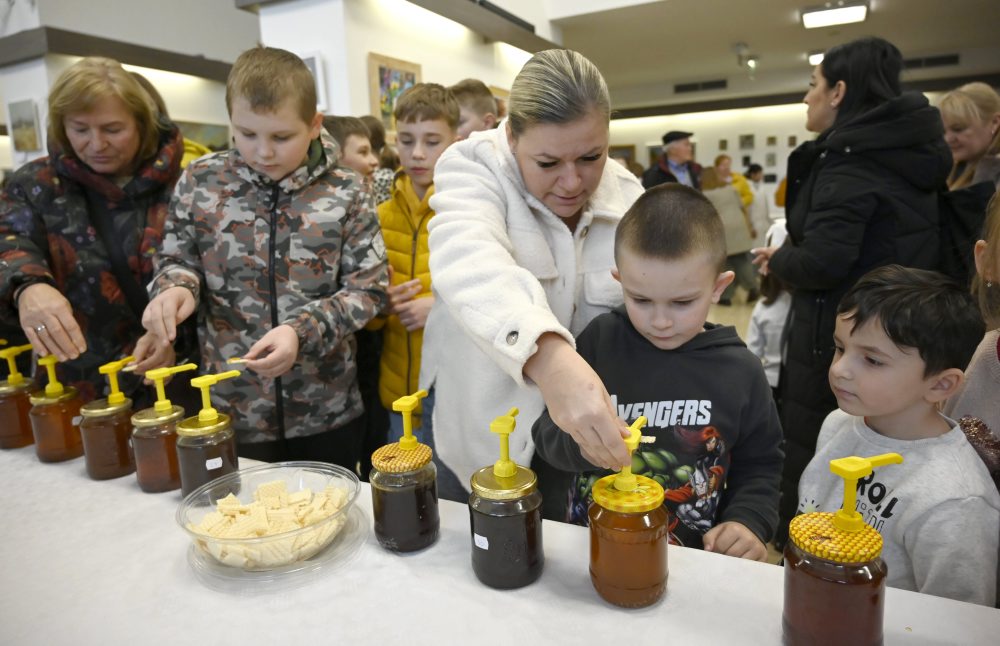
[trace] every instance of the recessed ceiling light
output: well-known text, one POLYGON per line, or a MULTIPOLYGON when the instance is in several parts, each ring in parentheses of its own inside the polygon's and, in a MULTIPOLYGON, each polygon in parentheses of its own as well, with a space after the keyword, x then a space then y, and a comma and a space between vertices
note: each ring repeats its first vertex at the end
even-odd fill
POLYGON ((822 6, 806 8, 801 11, 801 18, 803 26, 808 29, 825 27, 835 25, 846 24, 864 21, 867 17, 868 5, 867 1, 853 2, 841 1, 835 2, 829 2, 822 6))
POLYGON ((812 66, 818 65, 823 61, 824 57, 824 52, 812 52, 807 55, 809 64, 812 66))

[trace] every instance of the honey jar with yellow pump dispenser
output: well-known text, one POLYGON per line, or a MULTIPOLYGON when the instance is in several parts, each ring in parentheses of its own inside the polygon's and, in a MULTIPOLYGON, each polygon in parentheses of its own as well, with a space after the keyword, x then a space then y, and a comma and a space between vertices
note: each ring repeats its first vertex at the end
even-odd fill
POLYGON ((135 464, 131 440, 131 425, 132 401, 119 390, 118 374, 126 365, 134 360, 133 355, 100 366, 99 372, 108 377, 110 389, 108 397, 92 401, 81 407, 80 412, 83 418, 80 427, 84 450, 86 469, 91 479, 100 480, 120 477, 134 472, 135 464))
MULTIPOLYGON (((590 533, 590 575, 595 590, 607 601, 618 606, 636 608, 651 605, 660 599, 666 590, 667 575, 668 511, 663 507, 664 495, 663 487, 653 479, 631 474, 631 466, 625 466, 618 474, 606 476, 593 485, 593 501, 588 510, 590 533)), ((630 436, 625 440, 630 456, 641 440, 641 429, 647 422, 646 417, 640 417, 630 426, 630 436)))
POLYGON ((144 492, 155 493, 177 490, 181 485, 176 446, 177 440, 176 425, 185 415, 184 409, 166 398, 164 382, 173 374, 196 369, 194 362, 176 366, 153 369, 145 372, 145 378, 153 382, 157 397, 153 406, 139 411, 132 416, 132 443, 136 464, 137 483, 144 492))
POLYGON ((789 538, 784 553, 783 643, 791 646, 810 644, 850 644, 854 646, 882 645, 886 566, 881 557, 883 541, 879 532, 865 523, 861 514, 855 511, 858 480, 872 474, 874 467, 903 462, 899 454, 889 453, 867 458, 853 456, 830 461, 831 471, 844 479, 844 499, 842 508, 836 512, 815 512, 796 516, 789 524, 789 538))
POLYGON ((39 358, 38 363, 46 368, 48 376, 48 382, 43 390, 32 393, 29 398, 32 405, 29 415, 38 459, 43 462, 58 462, 72 459, 83 455, 83 447, 79 427, 81 419, 80 412, 82 401, 75 387, 64 387, 57 379, 55 366, 58 361, 54 354, 39 358))
POLYGON ((210 387, 219 381, 241 375, 241 370, 231 370, 223 373, 203 375, 190 380, 191 386, 200 389, 203 405, 198 415, 185 419, 177 425, 177 443, 176 448, 181 480, 181 491, 184 496, 210 481, 238 470, 238 460, 235 434, 231 426, 231 416, 219 412, 211 406, 210 387))
POLYGON ((15 361, 17 356, 32 349, 31 343, 19 346, 13 346, 0 350, 0 358, 7 360, 10 372, 6 380, 0 382, 0 449, 9 449, 27 446, 34 442, 29 413, 31 407, 30 394, 35 388, 34 380, 22 376, 15 361))
POLYGON ((412 414, 419 404, 420 399, 427 396, 427 391, 422 390, 400 398, 393 402, 393 410, 402 414, 404 436, 398 441, 379 448, 372 455, 373 468, 370 475, 375 535, 380 544, 386 549, 397 552, 410 552, 428 547, 438 539, 440 526, 436 480, 436 468, 432 460, 432 448, 418 442, 413 434, 412 414))
POLYGON ((492 465, 483 468, 472 475, 469 503, 472 545, 472 567, 478 579, 490 587, 501 589, 511 589, 525 586, 540 578, 544 563, 541 508, 542 498, 537 486, 537 476, 531 469, 518 465, 509 458, 509 436, 514 430, 518 408, 512 408, 506 415, 495 418, 489 429, 500 436, 500 459, 492 465))

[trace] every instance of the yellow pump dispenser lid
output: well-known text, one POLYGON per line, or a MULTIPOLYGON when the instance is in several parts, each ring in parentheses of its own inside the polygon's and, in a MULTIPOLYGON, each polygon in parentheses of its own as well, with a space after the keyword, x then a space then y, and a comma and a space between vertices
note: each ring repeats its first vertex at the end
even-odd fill
POLYGON ((871 474, 876 466, 903 463, 903 457, 895 452, 865 458, 854 456, 830 460, 830 471, 844 479, 843 506, 836 512, 817 512, 799 515, 792 519, 789 526, 789 535, 794 544, 801 550, 831 561, 843 563, 860 563, 873 560, 881 554, 883 540, 879 532, 864 522, 862 515, 855 510, 858 480, 871 474))
POLYGON ((427 390, 420 390, 412 394, 401 397, 393 402, 393 410, 402 414, 403 426, 403 436, 399 441, 382 446, 372 454, 372 464, 375 469, 385 473, 402 473, 419 469, 432 460, 432 451, 430 447, 420 443, 413 435, 412 413, 419 405, 420 400, 428 395, 427 390))
POLYGON ((38 364, 43 366, 47 369, 48 382, 43 390, 30 395, 29 400, 34 405, 45 405, 70 400, 77 396, 77 389, 73 387, 66 387, 58 381, 55 368, 58 361, 56 355, 47 355, 38 359, 38 364))
MULTIPOLYGON (((627 464, 618 474, 604 477, 593 484, 592 493, 594 501, 601 506, 612 511, 627 513, 642 513, 653 510, 662 505, 664 498, 664 490, 660 484, 648 477, 634 475, 631 470, 631 464, 627 464)), ((647 424, 647 417, 639 416, 630 427, 630 436, 624 440, 630 456, 636 449, 641 439, 641 429, 647 424)))
POLYGON ((33 349, 32 344, 24 344, 26 345, 8 347, 0 351, 0 357, 7 361, 10 373, 6 381, 6 385, 12 387, 16 387, 28 381, 18 370, 16 363, 16 357, 25 352, 33 349))
POLYGON ((177 421, 183 417, 185 412, 181 406, 175 405, 166 397, 164 383, 168 377, 179 372, 194 370, 198 367, 192 362, 181 365, 148 370, 143 377, 153 382, 157 397, 153 406, 139 411, 132 416, 132 423, 137 428, 147 428, 177 421))
POLYGON ((484 467, 472 475, 471 482, 471 489, 481 497, 493 500, 512 500, 528 495, 537 488, 537 475, 530 469, 517 464, 509 458, 509 436, 514 431, 516 424, 515 418, 520 411, 514 406, 505 414, 494 419, 490 425, 490 431, 499 435, 500 443, 500 458, 491 466, 484 467))
POLYGON ((222 373, 202 375, 191 380, 191 386, 201 390, 202 406, 197 416, 191 417, 184 420, 177 425, 177 435, 190 436, 207 435, 221 430, 230 426, 230 416, 220 413, 211 406, 210 387, 223 380, 242 375, 241 370, 231 370, 222 373))
POLYGON ((118 381, 118 373, 128 364, 135 360, 134 356, 128 356, 119 360, 110 362, 99 367, 99 372, 109 377, 110 393, 106 399, 99 399, 88 403, 81 408, 81 414, 85 417, 96 417, 113 414, 131 408, 132 402, 120 391, 118 381))

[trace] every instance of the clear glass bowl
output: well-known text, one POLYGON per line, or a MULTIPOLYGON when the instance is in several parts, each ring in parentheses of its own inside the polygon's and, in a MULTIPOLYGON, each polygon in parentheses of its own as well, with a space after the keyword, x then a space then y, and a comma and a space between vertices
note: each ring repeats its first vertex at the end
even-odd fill
POLYGON ((360 482, 355 474, 340 466, 319 462, 298 461, 268 464, 242 469, 214 480, 200 487, 184 498, 176 514, 177 523, 192 539, 195 549, 224 565, 249 571, 267 571, 308 559, 329 545, 343 529, 360 490, 360 482), (195 531, 192 527, 200 524, 206 515, 217 510, 216 502, 231 493, 239 499, 241 504, 248 505, 254 501, 254 494, 260 485, 283 480, 289 495, 309 488, 314 494, 322 492, 328 485, 345 490, 346 499, 342 507, 331 515, 307 526, 277 534, 250 538, 228 538, 216 537, 195 531))

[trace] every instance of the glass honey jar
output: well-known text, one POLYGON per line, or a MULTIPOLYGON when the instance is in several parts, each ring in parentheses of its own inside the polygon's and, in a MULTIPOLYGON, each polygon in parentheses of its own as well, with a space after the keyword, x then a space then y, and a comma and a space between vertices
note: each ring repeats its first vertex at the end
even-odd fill
POLYGON ((783 643, 790 646, 813 644, 850 644, 854 646, 876 646, 883 643, 883 618, 887 568, 881 557, 883 541, 880 533, 864 522, 862 515, 855 510, 858 479, 869 476, 876 466, 903 462, 900 454, 890 453, 868 458, 852 457, 830 460, 831 471, 844 479, 844 504, 836 513, 817 512, 800 515, 792 519, 789 528, 789 539, 785 549, 783 626, 783 643))
MULTIPOLYGON (((663 506, 664 494, 662 486, 652 479, 632 474, 630 466, 625 466, 619 474, 607 476, 597 481, 593 487, 593 501, 588 510, 590 534, 590 572, 592 584, 600 596, 610 603, 623 607, 638 608, 653 604, 662 597, 666 589, 667 575, 668 513, 663 506)), ((646 418, 640 416, 630 428, 630 437, 625 441, 631 456, 638 445, 646 418)))
POLYGON ((472 546, 472 567, 478 579, 486 585, 499 589, 511 589, 525 586, 540 578, 544 564, 542 534, 541 495, 537 487, 537 476, 531 469, 518 465, 509 459, 509 436, 514 430, 518 408, 513 408, 504 416, 498 417, 491 423, 490 430, 500 436, 500 458, 495 464, 483 468, 472 475, 469 504, 472 546))
POLYGON ((177 426, 177 458, 180 474, 182 495, 186 496, 204 484, 238 470, 238 460, 235 434, 231 427, 230 416, 220 413, 211 406, 210 386, 224 379, 235 377, 241 374, 238 369, 221 373, 204 375, 191 379, 191 385, 201 390, 203 406, 198 415, 181 421, 177 426))
POLYGON ((370 475, 375 536, 383 548, 396 552, 411 552, 431 546, 439 537, 440 523, 436 482, 436 468, 432 460, 432 448, 418 442, 413 434, 412 414, 428 391, 422 390, 400 398, 393 403, 393 410, 402 414, 404 435, 399 441, 385 445, 372 454, 373 468, 370 475))
POLYGON ((58 361, 54 354, 39 358, 38 363, 46 368, 48 375, 48 382, 43 390, 31 394, 29 398, 32 405, 29 414, 38 459, 43 462, 57 462, 69 460, 83 455, 83 447, 79 427, 81 419, 80 412, 82 401, 75 387, 65 387, 57 380, 55 366, 58 361))
POLYGON ((17 356, 32 349, 31 343, 19 346, 14 346, 0 350, 0 357, 8 362, 10 373, 5 381, 0 382, 0 449, 9 449, 27 446, 34 442, 29 413, 31 407, 30 394, 35 388, 34 380, 25 377, 19 372, 16 360, 17 356))
POLYGON ((80 427, 87 472, 92 479, 101 480, 120 477, 134 472, 135 465, 131 441, 131 425, 132 401, 119 390, 117 375, 126 365, 135 360, 132 355, 100 366, 99 372, 108 377, 110 388, 109 397, 92 401, 81 407, 80 412, 83 418, 80 427))
POLYGON ((136 476, 139 487, 146 493, 159 493, 178 489, 181 485, 176 446, 177 442, 176 425, 185 415, 184 409, 166 398, 164 381, 175 373, 197 369, 195 364, 189 363, 178 366, 153 369, 145 372, 145 378, 153 382, 157 398, 153 406, 139 411, 132 416, 132 445, 136 463, 136 476))

